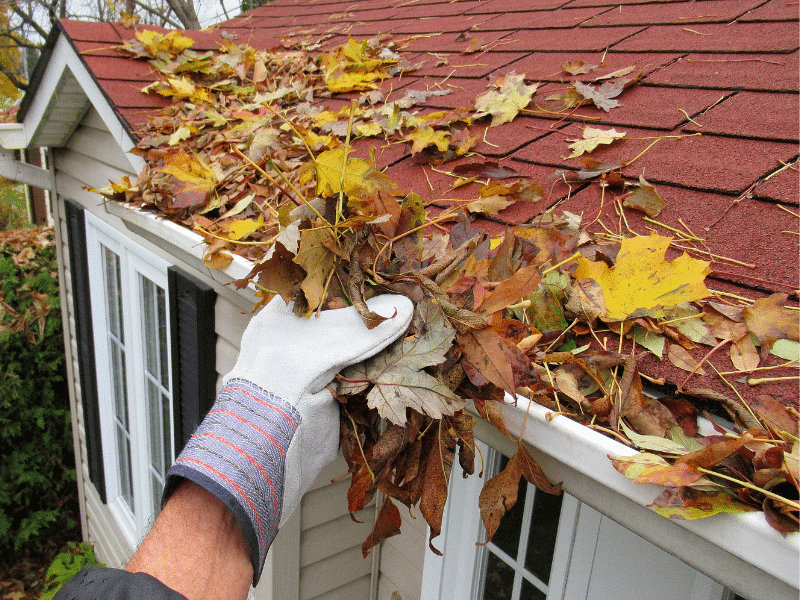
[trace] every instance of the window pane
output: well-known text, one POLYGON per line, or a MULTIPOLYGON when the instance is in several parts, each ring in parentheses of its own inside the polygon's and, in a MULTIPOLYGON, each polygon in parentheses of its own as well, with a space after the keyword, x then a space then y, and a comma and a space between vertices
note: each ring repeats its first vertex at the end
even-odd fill
POLYGON ((122 325, 122 301, 121 288, 120 259, 118 255, 106 247, 103 247, 103 258, 105 273, 105 281, 108 306, 109 327, 111 334, 124 344, 124 335, 122 325))
POLYGON ((514 569, 493 553, 487 552, 488 555, 485 575, 483 595, 479 596, 485 600, 509 600, 512 598, 514 578, 515 574, 514 569))
POLYGON ((162 420, 162 413, 160 405, 161 395, 160 391, 157 385, 151 381, 149 377, 146 377, 147 399, 149 425, 150 463, 159 475, 163 476, 164 452, 162 431, 165 425, 162 420))
MULTIPOLYGON (((517 558, 521 529, 523 518, 527 485, 523 478, 519 487, 518 497, 516 504, 502 517, 500 524, 492 540, 493 543, 510 556, 515 559, 517 558)), ((500 467, 498 473, 504 468, 508 462, 508 458, 502 457, 500 467)))
POLYGON ((112 392, 114 396, 115 415, 122 425, 127 433, 128 431, 128 410, 127 393, 126 374, 125 351, 115 340, 110 339, 109 344, 111 355, 111 374, 113 387, 112 392))
POLYGON ((163 489, 163 485, 162 481, 151 472, 151 483, 152 505, 155 512, 157 514, 160 506, 161 498, 163 489))
POLYGON ((162 422, 165 426, 162 428, 163 438, 164 457, 163 464, 163 469, 162 473, 165 475, 174 461, 172 453, 172 416, 170 406, 170 399, 167 395, 162 394, 161 398, 162 422))
POLYGON ((158 352, 159 350, 156 311, 154 299, 154 284, 147 278, 141 276, 141 303, 143 311, 144 341, 146 365, 147 372, 157 379, 160 373, 158 352))
POLYGON ((161 373, 161 385, 169 392, 168 356, 167 343, 167 327, 166 304, 165 292, 160 286, 156 286, 156 294, 158 325, 159 351, 159 358, 161 373))
POLYGON ((134 509, 132 477, 130 459, 130 443, 126 431, 117 423, 117 441, 118 463, 120 479, 120 493, 132 512, 134 509))
POLYGON ((544 583, 548 583, 551 568, 558 529, 559 519, 563 495, 556 496, 537 490, 535 493, 528 547, 525 562, 525 567, 544 583))
POLYGON ((522 584, 521 600, 546 600, 547 597, 546 594, 537 588, 527 580, 523 579, 522 584))

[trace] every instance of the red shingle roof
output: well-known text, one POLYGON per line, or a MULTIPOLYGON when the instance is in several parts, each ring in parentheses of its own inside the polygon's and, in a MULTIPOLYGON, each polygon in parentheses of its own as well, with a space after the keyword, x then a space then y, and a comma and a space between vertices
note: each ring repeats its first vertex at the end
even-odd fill
MULTIPOLYGON (((734 260, 715 260, 709 287, 753 299, 776 291, 798 296, 798 219, 779 207, 798 208, 798 8, 785 0, 725 0, 650 2, 643 0, 504 0, 435 2, 431 0, 355 1, 274 0, 270 4, 239 16, 205 33, 191 33, 200 49, 214 48, 222 33, 237 35, 237 42, 268 48, 304 41, 321 41, 323 50, 356 38, 387 34, 413 62, 425 61, 416 73, 382 83, 382 89, 447 87, 453 93, 429 99, 430 108, 468 107, 494 78, 514 70, 553 94, 577 79, 586 80, 632 65, 644 73, 640 83, 619 96, 622 106, 607 112, 589 106, 578 109, 570 117, 546 112, 549 103, 542 100, 534 115, 523 114, 510 123, 489 130, 475 150, 538 180, 550 194, 544 202, 509 207, 489 229, 526 222, 553 204, 614 227, 619 220, 610 201, 600 207, 599 186, 551 178, 556 169, 581 169, 578 159, 566 160, 568 138, 579 138, 584 123, 625 130, 627 137, 611 146, 595 150, 591 156, 606 162, 630 160, 654 142, 654 136, 679 136, 699 132, 702 136, 664 138, 621 173, 631 180, 643 175, 656 186, 668 205, 658 220, 674 228, 684 224, 703 238, 712 253, 734 260), (569 76, 560 66, 569 59, 602 66, 589 76, 569 76), (484 49, 464 55, 473 39, 479 39, 484 49)), ((110 47, 134 35, 120 25, 67 22, 60 24, 121 116, 134 132, 164 100, 138 92, 154 79, 146 62, 124 61, 110 47)), ((475 196, 469 186, 451 191, 452 179, 421 166, 404 147, 362 140, 357 152, 366 156, 369 147, 378 148, 378 166, 425 198, 475 196)), ((666 362, 651 360, 642 369, 648 374, 680 381, 686 376, 666 362)), ((796 391, 765 384, 762 391, 796 404, 796 391)), ((629 228, 641 234, 656 226, 629 213, 629 228)), ((718 388, 723 384, 708 379, 697 384, 718 388)), ((486 122, 475 127, 482 135, 486 122)))

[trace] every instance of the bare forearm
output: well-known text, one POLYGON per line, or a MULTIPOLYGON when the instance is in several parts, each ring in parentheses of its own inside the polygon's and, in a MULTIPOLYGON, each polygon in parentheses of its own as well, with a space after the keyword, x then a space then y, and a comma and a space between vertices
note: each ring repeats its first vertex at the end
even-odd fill
POLYGON ((174 493, 155 522, 154 526, 124 570, 150 574, 172 589, 192 600, 234 600, 246 598, 253 575, 253 568, 245 536, 235 516, 223 503, 197 484, 185 480, 174 493))

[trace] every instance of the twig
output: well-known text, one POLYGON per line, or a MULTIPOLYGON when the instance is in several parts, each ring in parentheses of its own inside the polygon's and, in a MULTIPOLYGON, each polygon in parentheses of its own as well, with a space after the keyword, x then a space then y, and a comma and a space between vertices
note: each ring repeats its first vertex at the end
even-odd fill
POLYGON ((755 371, 761 371, 777 369, 782 368, 787 368, 798 362, 798 359, 794 359, 790 361, 779 365, 759 367, 752 369, 744 371, 740 370, 724 372, 718 373, 721 375, 732 375, 748 373, 755 371))
POLYGON ((710 252, 691 247, 682 246, 673 242, 672 246, 678 249, 694 252, 706 255, 713 259, 740 265, 752 269, 756 269, 757 265, 740 261, 727 257, 710 253, 710 252))
POLYGON ((800 376, 786 376, 782 377, 778 377, 756 378, 751 378, 747 379, 748 385, 753 386, 758 385, 763 383, 776 382, 783 381, 796 380, 800 379, 800 376))
POLYGON ((687 384, 690 378, 699 370, 703 363, 707 361, 714 353, 726 344, 732 341, 732 338, 725 338, 707 353, 703 358, 692 370, 686 378, 678 387, 678 391, 681 392, 683 391, 683 387, 687 384))
POLYGON ((727 476, 712 470, 697 466, 697 471, 713 476, 718 477, 737 484, 749 489, 760 493, 772 499, 785 504, 800 511, 800 503, 793 501, 769 491, 742 480, 727 476))

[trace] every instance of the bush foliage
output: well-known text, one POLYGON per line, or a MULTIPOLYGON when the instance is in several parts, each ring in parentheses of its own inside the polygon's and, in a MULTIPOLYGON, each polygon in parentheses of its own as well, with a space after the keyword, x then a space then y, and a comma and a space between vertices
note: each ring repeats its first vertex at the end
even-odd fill
POLYGON ((56 253, 53 230, 47 229, 0 232, 0 407, 0 556, 8 559, 24 550, 38 547, 52 534, 75 526, 64 505, 75 500, 75 474, 69 408, 65 382, 65 361, 57 278, 56 253))
POLYGON ((57 555, 46 573, 46 591, 40 596, 39 600, 51 600, 60 588, 84 567, 92 565, 105 566, 96 559, 92 545, 83 542, 73 542, 68 545, 66 550, 57 555))

